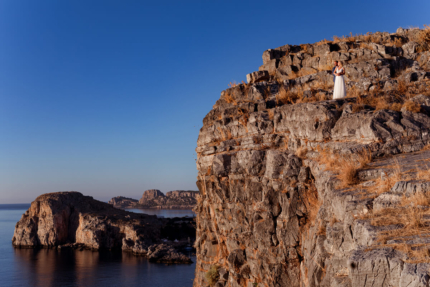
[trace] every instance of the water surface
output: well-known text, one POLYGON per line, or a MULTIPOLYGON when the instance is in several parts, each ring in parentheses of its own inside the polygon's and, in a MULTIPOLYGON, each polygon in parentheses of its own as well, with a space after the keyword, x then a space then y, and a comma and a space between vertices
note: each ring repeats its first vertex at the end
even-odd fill
POLYGON ((191 217, 196 217, 195 213, 191 210, 183 209, 125 209, 125 210, 136 213, 143 213, 151 215, 156 215, 160 217, 170 218, 177 217, 182 217, 186 216, 191 217))

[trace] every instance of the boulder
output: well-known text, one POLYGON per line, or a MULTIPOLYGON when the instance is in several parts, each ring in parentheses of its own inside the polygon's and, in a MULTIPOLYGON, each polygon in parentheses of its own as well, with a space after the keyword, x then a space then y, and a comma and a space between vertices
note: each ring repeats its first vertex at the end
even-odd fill
POLYGON ((408 42, 402 46, 402 51, 403 49, 404 55, 405 57, 409 57, 413 56, 416 52, 419 45, 418 43, 414 42, 408 42))
POLYGON ((251 73, 246 75, 247 81, 249 83, 253 83, 261 81, 265 81, 269 79, 270 78, 269 73, 268 71, 264 70, 263 71, 259 71, 251 73))

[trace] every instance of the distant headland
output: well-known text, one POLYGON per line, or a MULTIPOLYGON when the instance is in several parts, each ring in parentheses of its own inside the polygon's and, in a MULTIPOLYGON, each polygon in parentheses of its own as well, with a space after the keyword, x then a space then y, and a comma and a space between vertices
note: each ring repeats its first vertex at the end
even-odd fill
POLYGON ((117 208, 137 208, 148 209, 146 208, 155 209, 193 209, 197 202, 197 197, 200 191, 182 190, 178 190, 170 191, 165 194, 157 189, 151 189, 145 191, 142 196, 140 200, 119 196, 112 198, 108 203, 112 205, 117 208))

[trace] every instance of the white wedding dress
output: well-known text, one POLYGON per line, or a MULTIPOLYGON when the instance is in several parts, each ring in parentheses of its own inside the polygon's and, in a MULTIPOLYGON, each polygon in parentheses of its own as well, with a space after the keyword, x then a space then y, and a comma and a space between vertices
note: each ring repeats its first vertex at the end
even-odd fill
MULTIPOLYGON (((335 82, 334 86, 333 99, 338 99, 345 98, 346 96, 346 88, 344 79, 343 75, 341 75, 335 77, 335 82)), ((340 68, 336 68, 335 73, 341 73, 343 70, 343 68, 339 69, 340 68)))

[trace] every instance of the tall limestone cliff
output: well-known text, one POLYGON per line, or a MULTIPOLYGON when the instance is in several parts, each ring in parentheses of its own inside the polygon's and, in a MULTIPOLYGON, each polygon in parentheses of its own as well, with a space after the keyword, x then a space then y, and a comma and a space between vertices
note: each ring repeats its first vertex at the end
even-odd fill
POLYGON ((195 209, 197 216, 197 260, 194 286, 430 286, 430 153, 428 149, 430 141, 430 29, 399 29, 394 33, 377 33, 347 37, 298 46, 288 45, 263 52, 263 64, 258 71, 247 75, 248 83, 239 84, 222 92, 221 97, 204 119, 197 143, 198 186, 201 194, 195 209), (342 60, 345 66, 348 98, 331 101, 333 91, 332 60, 342 60))

